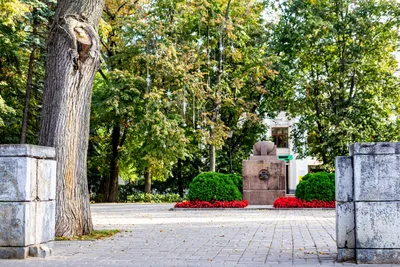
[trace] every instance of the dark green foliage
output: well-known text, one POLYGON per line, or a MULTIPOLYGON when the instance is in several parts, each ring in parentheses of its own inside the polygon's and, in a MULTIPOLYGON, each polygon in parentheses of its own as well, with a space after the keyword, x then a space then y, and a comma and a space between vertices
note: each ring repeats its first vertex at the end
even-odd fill
POLYGON ((301 181, 297 186, 295 194, 297 198, 307 201, 316 200, 331 201, 335 200, 335 173, 317 172, 319 173, 310 173, 304 176, 301 181))
POLYGON ((129 195, 127 198, 127 202, 132 203, 169 203, 178 202, 182 201, 182 200, 178 194, 164 194, 166 195, 160 194, 156 194, 136 193, 138 194, 129 195))
MULTIPOLYGON (((188 200, 214 201, 216 200, 225 201, 242 200, 242 195, 239 190, 237 185, 235 183, 234 179, 232 179, 231 175, 217 173, 211 172, 202 173, 195 177, 189 187, 188 200)), ((238 179, 235 180, 238 181, 238 179)))
POLYGON ((232 180, 241 193, 243 192, 243 184, 242 177, 240 175, 234 174, 228 174, 228 175, 232 180))

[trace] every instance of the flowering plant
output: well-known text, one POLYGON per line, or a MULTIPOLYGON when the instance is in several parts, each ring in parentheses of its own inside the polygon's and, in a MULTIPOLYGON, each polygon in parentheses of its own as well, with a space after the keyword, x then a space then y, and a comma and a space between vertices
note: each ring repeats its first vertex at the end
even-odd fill
POLYGON ((304 201, 300 199, 293 197, 279 197, 279 198, 275 200, 273 204, 274 208, 335 208, 335 201, 324 201, 318 200, 304 201))
POLYGON ((192 201, 186 201, 180 202, 175 204, 174 208, 244 208, 249 205, 247 200, 237 201, 212 201, 210 202, 206 201, 194 200, 192 201))

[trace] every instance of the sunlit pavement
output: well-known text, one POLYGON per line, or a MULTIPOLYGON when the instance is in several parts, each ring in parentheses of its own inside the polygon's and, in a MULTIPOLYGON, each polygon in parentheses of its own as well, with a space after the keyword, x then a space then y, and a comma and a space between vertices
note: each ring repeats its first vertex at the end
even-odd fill
POLYGON ((111 238, 95 241, 63 241, 55 243, 55 256, 46 259, 10 260, 0 260, 0 266, 155 266, 317 266, 356 265, 351 263, 335 263, 336 252, 335 235, 335 210, 270 210, 266 209, 224 210, 169 210, 174 206, 170 204, 93 204, 92 209, 93 221, 96 229, 121 229, 121 233, 111 238))

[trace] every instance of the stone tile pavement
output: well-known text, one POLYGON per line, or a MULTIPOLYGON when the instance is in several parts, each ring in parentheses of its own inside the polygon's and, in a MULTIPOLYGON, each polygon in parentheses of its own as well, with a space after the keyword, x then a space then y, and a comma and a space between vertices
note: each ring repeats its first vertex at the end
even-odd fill
POLYGON ((172 204, 96 204, 91 206, 95 229, 122 229, 121 233, 109 239, 94 241, 62 241, 55 244, 55 256, 47 259, 9 260, 0 260, 0 267, 39 266, 74 266, 218 266, 356 266, 350 263, 343 264, 335 263, 336 252, 335 235, 335 210, 256 210, 252 209, 238 210, 199 210, 189 211, 178 210, 170 211, 172 204))

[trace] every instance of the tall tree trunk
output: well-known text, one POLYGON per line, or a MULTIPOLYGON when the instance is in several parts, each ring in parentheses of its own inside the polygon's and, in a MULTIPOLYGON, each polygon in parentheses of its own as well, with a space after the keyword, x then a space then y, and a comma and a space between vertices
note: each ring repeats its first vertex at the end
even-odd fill
POLYGON ((113 128, 112 135, 112 155, 110 165, 110 185, 109 198, 106 200, 109 202, 118 202, 118 180, 119 172, 118 174, 119 169, 118 162, 118 150, 120 138, 120 129, 119 125, 115 125, 113 128))
POLYGON ((179 158, 177 164, 178 172, 178 176, 177 174, 178 182, 178 191, 181 198, 183 198, 183 187, 182 170, 182 160, 180 159, 179 158))
POLYGON ((210 163, 209 168, 210 166, 210 172, 215 172, 216 170, 216 157, 215 152, 216 154, 215 147, 214 145, 209 145, 209 155, 210 163))
POLYGON ((151 170, 147 168, 144 175, 145 181, 145 193, 150 194, 151 192, 151 170))
POLYGON ((103 8, 104 0, 59 0, 55 18, 48 38, 47 49, 47 61, 46 70, 47 74, 43 99, 43 105, 41 126, 38 144, 56 147, 57 169, 56 225, 56 236, 62 236, 82 235, 90 233, 93 229, 89 203, 87 172, 87 156, 92 88, 94 77, 99 65, 100 60, 99 40, 97 31, 103 8))
MULTIPOLYGON (((26 144, 27 129, 29 110, 31 95, 32 88, 33 74, 35 63, 35 53, 37 48, 36 44, 33 44, 29 60, 28 67, 27 79, 26 92, 25 102, 21 132, 20 144, 26 144)), ((34 18, 33 21, 33 31, 32 33, 34 37, 37 36, 38 27, 37 23, 36 12, 36 8, 32 13, 34 18)))
POLYGON ((26 143, 27 129, 29 110, 31 95, 32 87, 33 73, 34 63, 35 59, 36 45, 33 45, 33 47, 30 56, 28 68, 27 79, 26 93, 24 110, 21 131, 21 136, 20 141, 21 145, 26 143))

